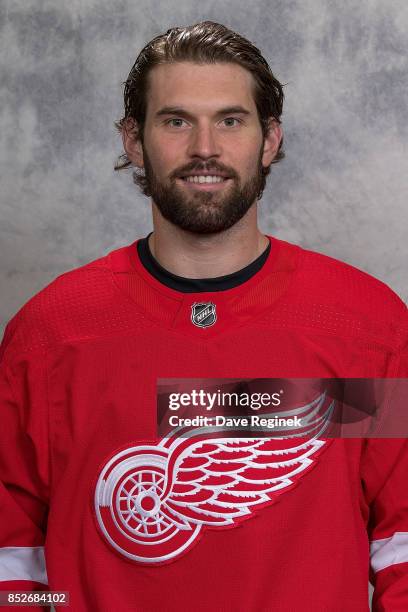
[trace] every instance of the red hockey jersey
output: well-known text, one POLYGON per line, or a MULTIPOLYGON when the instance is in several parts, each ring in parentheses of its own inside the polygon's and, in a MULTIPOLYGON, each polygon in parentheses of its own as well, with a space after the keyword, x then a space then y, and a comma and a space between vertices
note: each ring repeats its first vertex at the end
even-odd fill
POLYGON ((319 439, 296 450, 289 477, 281 478, 279 460, 274 485, 267 489, 259 480, 250 496, 242 493, 242 482, 259 468, 259 456, 278 457, 279 439, 253 447, 216 443, 184 445, 157 438, 157 379, 408 377, 408 319, 406 306, 386 285, 351 266, 270 236, 271 248, 265 263, 254 275, 237 286, 210 292, 183 292, 163 284, 142 265, 136 242, 60 276, 26 303, 7 325, 1 348, 0 411, 0 588, 4 590, 46 590, 70 592, 70 608, 76 612, 221 610, 231 612, 367 612, 369 578, 374 586, 373 611, 404 612, 408 610, 408 447, 406 439, 319 439), (232 474, 232 457, 239 465, 232 474))

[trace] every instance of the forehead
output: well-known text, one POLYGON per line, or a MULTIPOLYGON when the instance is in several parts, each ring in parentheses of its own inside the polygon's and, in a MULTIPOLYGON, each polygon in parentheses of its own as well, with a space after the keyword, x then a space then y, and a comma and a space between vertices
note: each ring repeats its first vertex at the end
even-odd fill
POLYGON ((211 112, 222 106, 242 105, 255 112, 256 107, 253 95, 254 81, 251 73, 237 64, 229 63, 201 64, 190 62, 178 62, 158 65, 149 73, 149 85, 147 97, 148 114, 152 114, 159 108, 163 106, 182 106, 187 108, 211 112))

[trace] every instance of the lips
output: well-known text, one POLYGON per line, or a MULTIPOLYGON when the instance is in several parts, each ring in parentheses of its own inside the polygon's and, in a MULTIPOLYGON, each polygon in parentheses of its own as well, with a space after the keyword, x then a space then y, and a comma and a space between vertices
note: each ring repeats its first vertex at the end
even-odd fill
POLYGON ((223 178, 225 179, 220 181, 214 182, 199 182, 189 181, 180 177, 179 180, 181 180, 187 188, 195 190, 208 191, 215 191, 223 188, 225 184, 229 182, 230 178, 223 178))
POLYGON ((195 176, 215 176, 220 177, 226 179, 226 178, 230 178, 228 174, 217 172, 199 172, 195 172, 187 173, 179 176, 179 178, 185 178, 195 176))
MULTIPOLYGON (((222 180, 219 180, 215 183, 207 183, 206 181, 202 182, 201 182, 197 180, 193 181, 187 180, 193 176, 195 175, 191 175, 191 176, 180 177, 180 180, 184 180, 182 181, 191 184, 219 184, 225 182, 229 180, 229 177, 217 177, 222 180)), ((217 176, 215 175, 205 175, 208 176, 217 176)), ((201 176, 206 176, 204 175, 198 175, 201 176)))

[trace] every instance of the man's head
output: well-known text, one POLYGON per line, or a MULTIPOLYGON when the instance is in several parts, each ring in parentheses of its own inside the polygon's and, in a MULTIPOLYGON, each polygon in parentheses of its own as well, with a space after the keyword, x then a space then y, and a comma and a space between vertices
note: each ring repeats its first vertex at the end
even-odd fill
POLYGON ((185 230, 197 233, 215 233, 226 230, 240 220, 262 195, 270 165, 285 157, 282 149, 283 137, 279 126, 284 95, 280 83, 276 80, 258 49, 245 39, 221 25, 211 22, 204 22, 185 28, 174 28, 154 39, 142 50, 125 83, 125 116, 115 124, 122 134, 125 151, 115 169, 119 170, 132 165, 138 168, 134 174, 134 180, 166 219, 185 230), (210 185, 186 181, 186 174, 223 175, 223 182, 210 185))

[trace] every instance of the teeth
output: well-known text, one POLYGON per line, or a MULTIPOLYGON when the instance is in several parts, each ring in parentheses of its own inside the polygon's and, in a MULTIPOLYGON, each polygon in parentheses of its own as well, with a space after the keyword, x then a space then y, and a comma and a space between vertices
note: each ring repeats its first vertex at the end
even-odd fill
POLYGON ((225 180, 223 177, 217 176, 207 176, 198 175, 194 176, 191 176, 183 178, 188 182, 201 183, 219 183, 224 181, 225 180))

